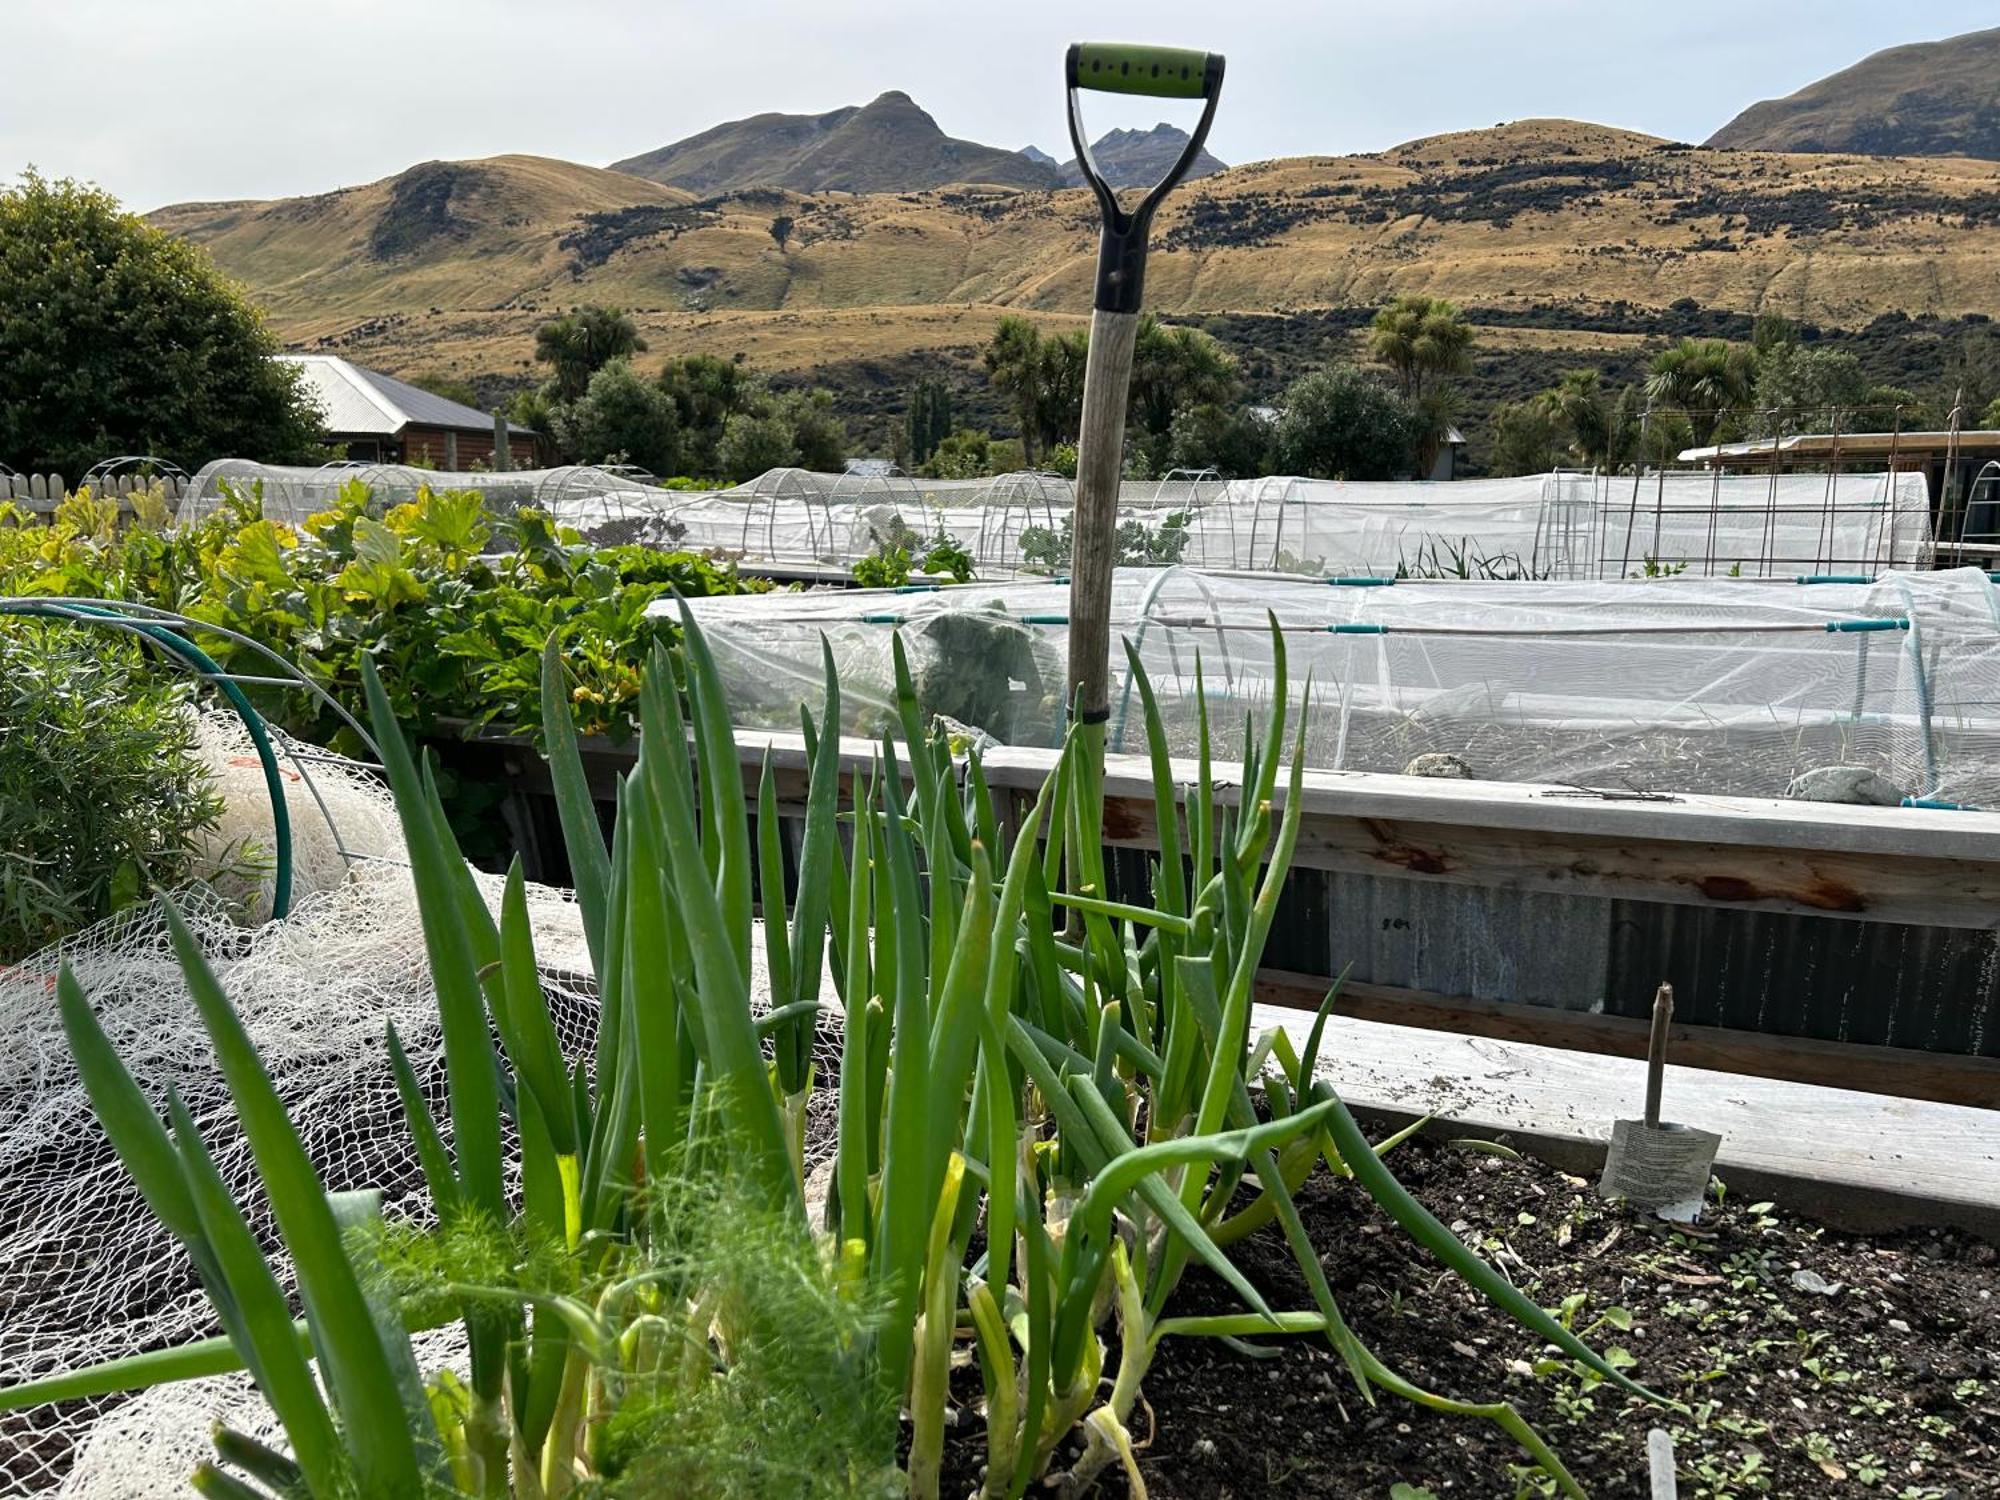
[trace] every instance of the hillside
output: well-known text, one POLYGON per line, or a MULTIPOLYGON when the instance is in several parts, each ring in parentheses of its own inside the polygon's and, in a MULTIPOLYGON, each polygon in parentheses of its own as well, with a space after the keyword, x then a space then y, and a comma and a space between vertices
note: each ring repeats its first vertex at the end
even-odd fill
POLYGON ((1851 152, 1878 155, 2000 157, 2000 28, 1884 50, 1790 95, 1752 105, 1709 139, 1709 146, 1796 152, 1851 152))
MULTIPOLYGON (((1573 121, 1531 121, 1421 140, 1375 155, 1284 159, 1234 168, 1185 187, 1161 211, 1147 301, 1163 312, 1239 331, 1232 343, 1270 379, 1350 334, 1371 307, 1402 291, 1448 294, 1473 309, 1488 351, 1515 350, 1546 365, 1697 328, 1692 308, 1723 326, 1766 308, 1827 327, 1859 328, 1884 314, 2000 316, 2000 163, 1940 158, 1881 158, 1710 151, 1573 121)), ((276 203, 181 205, 154 220, 201 243, 268 308, 282 337, 403 375, 437 371, 499 383, 532 379, 532 329, 555 309, 596 300, 632 309, 658 360, 682 350, 714 349, 778 374, 839 367, 844 386, 898 400, 913 368, 969 370, 996 317, 1010 310, 1065 324, 1089 309, 1098 217, 1087 193, 955 188, 875 196, 762 189, 701 199, 628 175, 520 157, 424 166, 369 186, 276 203), (769 232, 779 214, 795 221, 782 250, 769 232)))
POLYGON ((706 195, 763 187, 785 188, 803 192, 906 192, 965 182, 1045 189, 1056 185, 1056 172, 1017 153, 946 136, 933 119, 906 94, 891 90, 865 106, 841 108, 821 115, 764 114, 723 124, 649 152, 614 163, 611 169, 706 195))
POLYGON ((502 308, 527 287, 543 285, 563 275, 577 253, 563 242, 583 225, 607 220, 660 233, 692 218, 690 194, 605 170, 517 154, 473 162, 426 162, 383 181, 312 196, 265 202, 190 203, 164 208, 149 216, 155 225, 209 248, 221 266, 246 282, 283 330, 328 321, 364 326, 411 309, 449 311, 502 308))
MULTIPOLYGON (((1091 155, 1104 179, 1116 188, 1149 188, 1166 174, 1189 142, 1189 133, 1164 121, 1149 130, 1121 129, 1110 131, 1091 144, 1091 155)), ((1186 180, 1190 181, 1226 170, 1226 164, 1203 148, 1191 163, 1186 180)), ((1080 187, 1084 180, 1080 167, 1073 158, 1060 168, 1063 184, 1080 187)))

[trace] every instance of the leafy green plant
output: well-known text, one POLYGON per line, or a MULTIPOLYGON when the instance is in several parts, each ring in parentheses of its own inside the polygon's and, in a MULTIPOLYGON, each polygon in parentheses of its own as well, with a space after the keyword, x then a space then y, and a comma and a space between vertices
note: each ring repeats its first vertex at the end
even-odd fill
MULTIPOLYGON (((641 668, 653 646, 672 637, 671 626, 646 614, 648 606, 674 592, 690 598, 763 586, 698 556, 633 546, 589 547, 530 508, 496 518, 475 493, 421 491, 414 502, 384 510, 363 481, 345 484, 334 504, 296 528, 263 518, 257 492, 234 496, 210 518, 172 532, 115 525, 86 492, 67 500, 46 526, 0 515, 0 593, 116 598, 171 609, 243 635, 287 657, 353 711, 362 709, 361 663, 377 665, 403 725, 428 734, 453 723, 540 732, 540 658, 545 641, 556 640, 575 679, 567 707, 579 729, 623 738, 635 725, 641 668)), ((351 750, 337 716, 310 695, 262 687, 251 694, 265 715, 305 738, 351 750)), ((224 668, 267 677, 266 662, 250 647, 218 635, 201 641, 224 668)))
POLYGON ((971 582, 977 569, 972 556, 955 537, 941 530, 926 543, 900 522, 896 533, 880 538, 870 553, 854 562, 851 575, 856 585, 865 588, 902 587, 914 576, 944 576, 956 583, 971 582))
POLYGON ((1250 992, 1300 830, 1300 768, 1275 621, 1276 711, 1246 746, 1240 797, 1219 794, 1205 742, 1184 828, 1156 702, 1137 663, 1163 848, 1150 907, 1106 898, 1100 765, 1073 737, 1038 796, 1003 825, 975 756, 961 768, 925 724, 897 642, 898 741, 858 766, 834 735, 841 695, 828 653, 821 715, 802 714, 809 771, 796 900, 787 914, 774 777, 760 777, 754 828, 717 665, 684 607, 677 665, 656 650, 640 686, 641 748, 607 849, 579 762, 558 642, 542 658, 550 768, 601 1004, 594 1051, 565 1058, 545 999, 518 865, 493 916, 452 842, 431 774, 410 757, 372 664, 361 670, 407 842, 443 1032, 450 1145, 390 1031, 389 1049, 438 1228, 386 1226, 368 1197, 326 1195, 219 984, 170 910, 177 948, 296 1272, 305 1318, 299 1325, 176 1099, 164 1126, 107 1042, 73 977, 58 983, 63 1020, 99 1117, 149 1204, 189 1250, 225 1336, 0 1393, 0 1409, 242 1366, 285 1424, 289 1456, 225 1431, 196 1485, 210 1495, 416 1493, 547 1496, 672 1478, 702 1493, 769 1493, 748 1449, 775 1430, 777 1458, 810 1457, 833 1493, 870 1493, 897 1458, 896 1409, 908 1410, 900 1484, 920 1500, 939 1494, 951 1367, 969 1352, 984 1386, 987 1498, 1016 1500, 1039 1481, 1080 1494, 1111 1466, 1139 1479, 1130 1422, 1155 1351, 1166 1338, 1323 1337, 1367 1402, 1379 1391, 1500 1424, 1563 1493, 1579 1493, 1553 1453, 1507 1404, 1459 1401, 1418 1387, 1384 1366, 1346 1325, 1293 1200, 1320 1164, 1359 1183, 1426 1251, 1607 1386, 1648 1394, 1474 1254, 1402 1189, 1315 1066, 1323 1024, 1297 1049, 1282 1030, 1250 1038, 1250 992), (1229 1247, 1275 1225, 1312 1293, 1308 1308, 1274 1308, 1232 1261, 1229 1247), (808 1098, 829 1087, 836 1120, 823 1220, 809 1216, 804 1171, 808 1098), (408 1330, 461 1322, 468 1375, 418 1369, 408 1330), (1242 1299, 1237 1313, 1176 1316, 1172 1295, 1197 1263, 1242 1299), (841 1002, 838 1074, 816 1079, 813 1048, 828 982, 841 1002), (752 1010, 752 948, 762 941, 771 1008, 752 1010), (781 1345, 794 1320, 825 1368, 810 1371, 781 1345), (751 1251, 735 1265, 714 1226, 741 1222, 751 1251), (519 1149, 519 1203, 508 1197, 508 1149, 519 1149))
POLYGON ((223 802, 199 753, 188 682, 146 662, 136 645, 63 623, 0 617, 0 964, 10 963, 141 898, 155 885, 176 885, 193 872, 204 832, 215 828, 223 802))
MULTIPOLYGON (((1188 512, 1173 512, 1163 517, 1156 527, 1136 517, 1120 521, 1117 532, 1118 566, 1170 566, 1180 563, 1188 541, 1190 517, 1188 512)), ((1030 571, 1061 572, 1069 566, 1073 541, 1073 518, 1065 513, 1058 527, 1032 526, 1024 528, 1019 538, 1023 566, 1030 571)))
POLYGON ((1430 538, 1420 545, 1414 558, 1399 557, 1394 576, 1400 579, 1517 580, 1547 577, 1546 571, 1538 572, 1513 551, 1487 555, 1469 539, 1430 538))

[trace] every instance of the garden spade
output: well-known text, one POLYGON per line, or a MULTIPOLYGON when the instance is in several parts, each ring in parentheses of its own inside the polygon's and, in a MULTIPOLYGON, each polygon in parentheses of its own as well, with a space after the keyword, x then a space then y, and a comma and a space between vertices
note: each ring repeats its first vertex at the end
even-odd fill
POLYGON ((1224 69, 1223 56, 1202 51, 1129 44, 1077 43, 1067 50, 1068 125, 1079 169, 1100 204, 1102 224, 1079 438, 1070 588, 1068 698, 1084 736, 1087 762, 1101 762, 1105 723, 1108 719, 1109 619, 1126 410, 1151 223, 1158 206, 1185 175, 1205 143, 1217 105, 1224 69), (1083 127, 1079 96, 1083 90, 1205 101, 1201 117, 1179 158, 1132 210, 1125 210, 1095 163, 1083 127))
POLYGON ((1663 982, 1656 995, 1652 1013, 1644 1119, 1614 1121, 1612 1138, 1598 1192, 1604 1197, 1623 1197, 1636 1207, 1652 1210, 1660 1218, 1687 1223, 1696 1221, 1709 1182, 1712 1165, 1721 1140, 1717 1134, 1661 1120, 1660 1115, 1666 1044, 1673 1008, 1672 986, 1663 982))

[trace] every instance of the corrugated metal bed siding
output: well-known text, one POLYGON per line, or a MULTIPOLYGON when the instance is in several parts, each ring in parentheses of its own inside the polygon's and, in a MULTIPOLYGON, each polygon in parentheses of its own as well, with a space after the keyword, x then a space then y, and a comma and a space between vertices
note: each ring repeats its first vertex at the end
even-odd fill
MULTIPOLYGON (((1562 895, 1298 869, 1282 893, 1264 961, 1268 967, 1331 977, 1345 967, 1353 980, 1446 996, 1528 1004, 1644 1019, 1661 980, 1675 984, 1677 1020, 1769 1034, 2000 1058, 2000 933, 1562 895)), ((1151 856, 1141 850, 1112 850, 1112 885, 1122 899, 1144 899, 1151 856)))
POLYGON ((1647 1013, 1653 986, 1664 978, 1674 982, 1677 1019, 1762 1032, 2000 1058, 2000 932, 1844 921, 1833 918, 1618 901, 1611 903, 1608 1011, 1637 1018, 1647 1013))
MULTIPOLYGON (((1295 869, 1283 892, 1264 959, 1267 968, 1330 978, 1346 967, 1354 980, 1434 996, 1514 1003, 1642 1020, 1661 979, 1675 984, 1677 1020, 1694 1026, 2000 1059, 2000 930, 1944 928, 1527 891, 1400 877, 1295 869)), ((483 830, 526 856, 531 879, 567 880, 559 823, 542 779, 519 770, 524 751, 447 739, 435 745, 452 771, 509 785, 497 826, 483 830)), ((1113 897, 1146 899, 1152 855, 1138 848, 1109 848, 1107 867, 1113 897)), ((797 819, 786 817, 787 892, 796 891, 797 819)), ((629 747, 593 758, 606 777, 629 760, 629 747)), ((505 850, 485 850, 494 868, 504 866, 505 850)))

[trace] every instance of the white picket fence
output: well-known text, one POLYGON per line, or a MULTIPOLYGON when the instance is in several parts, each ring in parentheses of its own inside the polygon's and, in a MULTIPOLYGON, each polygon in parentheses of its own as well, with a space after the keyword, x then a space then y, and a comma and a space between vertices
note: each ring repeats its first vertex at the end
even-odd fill
MULTIPOLYGON (((36 474, 0 473, 0 504, 11 503, 33 512, 52 512, 69 491, 65 477, 58 473, 36 474)), ((177 504, 186 492, 188 481, 176 476, 141 477, 129 473, 91 481, 92 492, 100 498, 116 498, 123 502, 121 508, 130 509, 129 498, 134 492, 156 489, 170 505, 177 504)))

